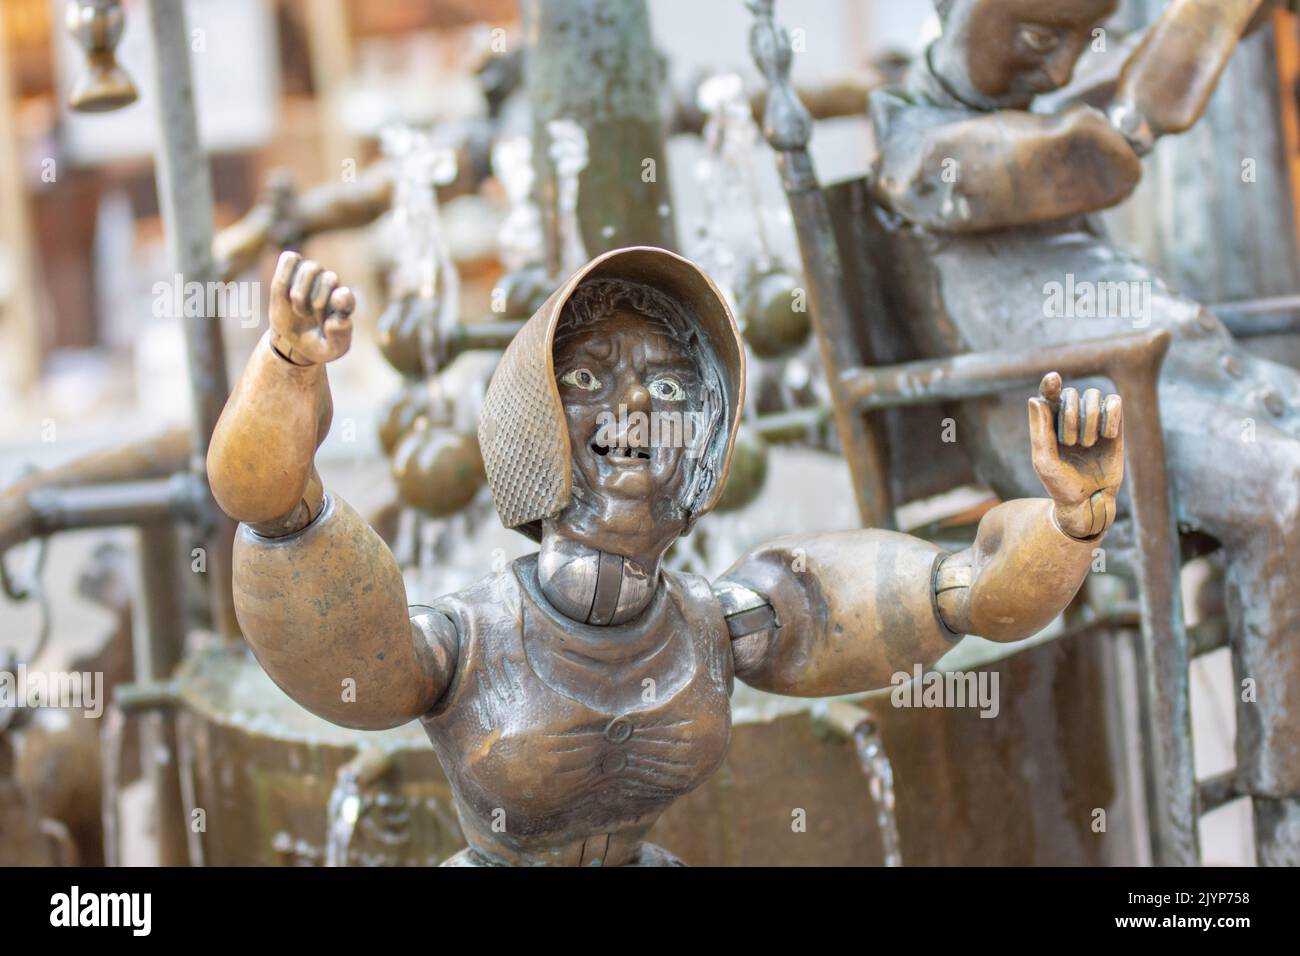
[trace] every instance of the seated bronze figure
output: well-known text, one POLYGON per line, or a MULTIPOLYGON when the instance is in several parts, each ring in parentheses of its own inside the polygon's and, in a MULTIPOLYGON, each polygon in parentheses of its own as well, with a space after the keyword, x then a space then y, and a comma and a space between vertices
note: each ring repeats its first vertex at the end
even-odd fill
MULTIPOLYGON (((1036 98, 1067 85, 1083 51, 1096 41, 1117 0, 936 0, 944 29, 899 88, 874 92, 871 107, 878 145, 873 187, 896 266, 885 294, 893 299, 920 356, 937 357, 1030 344, 1047 346, 1162 327, 1173 337, 1160 377, 1160 401, 1173 502, 1180 528, 1217 541, 1227 559, 1226 602, 1236 676, 1244 685, 1236 715, 1239 787, 1253 797, 1261 861, 1283 864, 1300 862, 1300 753, 1294 716, 1300 712, 1300 659, 1295 638, 1300 618, 1295 557, 1300 541, 1300 371, 1249 353, 1209 309, 1170 288, 1147 264, 1115 248, 1091 215, 1127 199, 1143 173, 1140 159, 1161 137, 1186 130, 1199 119, 1235 46, 1273 5, 1262 0, 1174 0, 1131 52, 1101 108, 1080 101, 1038 112, 1036 98)), ((1025 493, 1036 483, 1017 451, 1025 437, 1018 395, 963 404, 958 420, 981 476, 1005 498, 1025 493)), ((1242 181, 1240 189, 1271 188, 1242 181)))
POLYGON ((324 491, 312 460, 332 418, 325 365, 350 345, 352 296, 334 274, 290 251, 281 257, 271 292, 271 329, 256 349, 220 420, 207 459, 212 488, 223 509, 242 522, 235 548, 235 599, 244 635, 270 676, 305 708, 344 726, 378 729, 421 720, 449 777, 468 847, 449 864, 644 865, 677 862, 644 839, 660 812, 716 771, 728 746, 733 680, 785 695, 822 696, 886 687, 895 673, 933 664, 965 633, 1008 642, 1039 632, 1074 596, 1113 517, 1123 466, 1121 399, 1067 388, 1051 373, 1029 405, 1033 462, 1051 498, 1006 501, 983 516, 973 547, 955 554, 908 535, 875 529, 784 537, 750 551, 715 583, 662 568, 664 552, 714 506, 725 484, 745 386, 744 350, 728 307, 709 279, 692 263, 660 248, 628 248, 601 255, 571 276, 514 338, 490 383, 481 418, 479 443, 501 521, 539 542, 539 551, 430 606, 408 607, 401 572, 386 545, 340 497, 324 491))

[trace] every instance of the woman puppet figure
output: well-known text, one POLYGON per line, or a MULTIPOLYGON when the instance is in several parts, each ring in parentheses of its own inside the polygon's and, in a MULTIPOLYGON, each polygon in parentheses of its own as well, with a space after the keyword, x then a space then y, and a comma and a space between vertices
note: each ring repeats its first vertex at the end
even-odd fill
POLYGON ((448 861, 466 864, 641 865, 677 862, 644 838, 663 809, 716 771, 728 747, 733 679, 776 693, 819 697, 886 687, 895 673, 933 664, 965 633, 1005 642, 1033 635, 1061 611, 1077 591, 1113 515, 1123 468, 1120 398, 1091 390, 1081 397, 1050 373, 1030 406, 1033 461, 1051 498, 1007 501, 984 515, 973 547, 954 554, 905 534, 871 529, 783 537, 751 551, 715 582, 662 568, 664 552, 715 504, 723 488, 743 399, 744 351, 734 320, 716 288, 694 264, 660 248, 628 248, 604 254, 577 271, 523 327, 504 354, 485 398, 478 434, 487 476, 502 522, 539 542, 539 551, 430 606, 409 606, 398 564, 382 540, 341 498, 324 490, 312 460, 332 418, 325 367, 350 345, 353 298, 335 274, 291 252, 281 258, 271 290, 271 324, 229 400, 211 444, 207 466, 217 502, 242 524, 235 547, 235 600, 241 627, 262 666, 300 705, 340 725, 377 730, 420 719, 449 780, 469 848, 448 861))

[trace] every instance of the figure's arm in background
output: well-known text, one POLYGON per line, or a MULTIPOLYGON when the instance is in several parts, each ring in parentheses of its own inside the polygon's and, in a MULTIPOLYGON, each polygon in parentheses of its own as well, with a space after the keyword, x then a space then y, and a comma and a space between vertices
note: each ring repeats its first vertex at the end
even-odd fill
POLYGON ((1112 521, 1123 466, 1121 404, 1117 395, 1103 401, 1099 392, 1061 391, 1059 375, 1044 379, 1043 396, 1030 401, 1034 464, 1052 499, 1022 499, 1001 504, 982 517, 973 546, 952 555, 925 541, 895 532, 867 530, 785 537, 750 552, 725 573, 715 587, 731 633, 737 678, 759 689, 795 696, 823 696, 862 692, 889 685, 894 674, 932 665, 965 633, 1007 643, 1033 636, 1066 607, 1084 580, 1099 542, 1112 521))
POLYGON ((1141 162, 1131 147, 1100 110, 1079 105, 1057 114, 1043 115, 1013 110, 976 114, 905 103, 893 92, 873 95, 873 112, 879 148, 873 179, 877 200, 909 221, 935 231, 965 233, 1039 223, 1111 207, 1129 196, 1141 178, 1141 162))
POLYGON ((428 608, 410 616, 401 571, 386 544, 344 500, 324 491, 314 463, 315 452, 329 429, 332 407, 324 364, 343 355, 350 344, 353 297, 334 274, 290 251, 280 258, 271 290, 271 329, 255 349, 218 422, 208 453, 208 474, 214 496, 225 512, 242 523, 236 538, 234 558, 235 607, 245 637, 270 677, 301 705, 334 723, 371 730, 397 726, 428 712, 450 684, 458 649, 456 629, 447 618, 428 608))
POLYGON ((1275 5, 1269 0, 1172 0, 1124 64, 1109 112, 1111 119, 1141 154, 1148 152, 1158 137, 1186 131, 1201 118, 1226 64, 1246 31, 1259 23, 1259 12, 1275 5))
POLYGON ((355 180, 321 185, 299 195, 294 195, 287 177, 274 174, 268 197, 260 201, 238 220, 223 229, 213 238, 213 254, 225 281, 232 281, 256 263, 267 246, 274 243, 283 246, 300 243, 320 233, 368 225, 391 207, 394 174, 390 163, 380 161, 364 169, 355 180))

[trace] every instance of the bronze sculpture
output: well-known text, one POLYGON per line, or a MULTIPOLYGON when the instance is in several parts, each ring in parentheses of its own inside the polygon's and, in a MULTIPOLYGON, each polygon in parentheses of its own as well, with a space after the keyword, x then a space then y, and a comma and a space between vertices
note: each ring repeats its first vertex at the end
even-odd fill
POLYGON ((214 493, 225 511, 243 521, 235 548, 235 603, 246 638, 270 676, 306 708, 341 725, 377 729, 421 719, 447 772, 470 847, 449 861, 460 864, 657 864, 675 859, 642 839, 664 806, 704 781, 718 767, 727 746, 733 678, 780 693, 815 697, 885 686, 894 672, 933 663, 965 632, 1005 641, 1027 637, 1051 620, 1075 594, 1110 523, 1123 467, 1120 399, 1064 388, 1053 373, 1030 404, 1036 467, 1054 500, 1006 501, 983 518, 974 547, 955 554, 895 532, 869 530, 781 538, 742 557, 716 584, 659 568, 664 550, 715 504, 725 481, 744 389, 744 358, 734 320, 712 283, 691 262, 661 249, 636 247, 603 254, 570 277, 514 338, 490 384, 480 425, 484 462, 502 522, 540 541, 540 551, 429 607, 407 607, 400 571, 386 546, 343 500, 325 493, 312 461, 332 415, 324 363, 342 355, 350 344, 352 296, 335 275, 289 251, 282 256, 271 291, 271 329, 257 348, 215 431, 207 463, 214 493), (695 433, 652 442, 643 428, 653 417, 694 423, 695 433))
MULTIPOLYGON (((1115 249, 1088 215, 1124 200, 1142 175, 1140 160, 1160 136, 1187 130, 1200 115, 1235 44, 1273 5, 1259 0, 1175 0, 1126 60, 1104 110, 1078 102, 1054 112, 1029 112, 1036 97, 1065 87, 1079 58, 1117 4, 1111 0, 938 0, 944 31, 900 88, 873 95, 872 114, 880 147, 873 186, 899 267, 888 295, 912 324, 908 330, 918 353, 931 358, 1004 348, 1013 343, 1063 344, 1150 328, 1169 330, 1173 341, 1159 381, 1174 506, 1181 528, 1212 538, 1227 555, 1228 613, 1236 676, 1243 684, 1237 730, 1237 788, 1254 799, 1259 860, 1294 864, 1300 852, 1300 759, 1293 719, 1300 707, 1294 634, 1300 615, 1292 570, 1300 532, 1300 453, 1297 412, 1300 377, 1294 369, 1250 355, 1208 309, 1174 292, 1145 264, 1115 249)), ((1012 395, 996 401, 964 403, 959 418, 982 475, 1003 497, 1022 493, 1034 480, 1012 452, 1024 434, 1012 395)))

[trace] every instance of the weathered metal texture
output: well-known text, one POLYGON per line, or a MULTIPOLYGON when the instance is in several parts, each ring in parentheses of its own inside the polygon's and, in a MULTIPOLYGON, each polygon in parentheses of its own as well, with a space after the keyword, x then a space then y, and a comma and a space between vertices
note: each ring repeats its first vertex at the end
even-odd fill
MULTIPOLYGON (((969 176, 955 183, 954 206, 972 194, 990 215, 955 229, 930 221, 908 223, 909 195, 933 170, 918 178, 877 183, 877 199, 905 216, 881 219, 900 276, 890 293, 912 319, 912 333, 922 354, 933 356, 1002 348, 1027 341, 1055 344, 1128 332, 1138 323, 1170 332, 1172 342, 1159 379, 1171 493, 1178 525, 1220 542, 1227 562, 1227 609, 1237 675, 1256 681, 1257 702, 1238 711, 1237 766, 1245 792, 1272 800, 1293 800, 1300 789, 1300 749, 1293 729, 1300 702, 1293 637, 1300 612, 1292 568, 1297 539, 1297 498, 1277 490, 1294 487, 1300 470, 1300 418, 1292 397, 1300 393, 1296 370, 1249 354, 1210 311, 1171 290, 1149 266, 1118 251, 1068 207, 1033 206, 978 197, 985 180, 969 176), (1134 290, 1143 298, 1127 308, 1098 303, 1075 314, 1076 293, 1068 292, 1068 310, 1049 310, 1046 297, 1052 284, 1079 289, 1134 290)), ((1004 143, 986 139, 979 154, 1032 180, 1026 161, 1064 129, 1057 115, 1024 113, 1032 94, 1019 103, 992 95, 967 101, 953 90, 961 63, 1004 63, 970 46, 969 21, 976 16, 1015 22, 1016 12, 991 0, 963 0, 951 7, 954 27, 915 69, 906 97, 886 92, 873 102, 883 172, 938 143, 977 149, 975 131, 1016 124, 1021 132, 1004 143)), ((1110 118, 1138 152, 1150 148, 1155 136, 1194 124, 1247 16, 1260 4, 1242 0, 1230 3, 1185 2, 1169 5, 1150 42, 1139 45, 1121 76, 1110 118), (1151 122, 1132 124, 1134 103, 1151 122)), ((1030 478, 1014 461, 1015 405, 1002 399, 963 403, 960 414, 983 474, 1001 493, 1014 495, 1030 478)), ((1085 9, 1070 24, 1062 48, 1077 56, 1094 24, 1085 9)), ((1080 165, 1079 173, 1104 183, 1119 168, 1096 162, 1080 165)), ((1067 81, 1074 58, 1065 58, 1051 78, 1058 85, 1067 81)), ((1183 853, 1163 858, 1190 862, 1190 843, 1183 853)), ((1273 840, 1293 831, 1272 827, 1273 840)))
MULTIPOLYGON (((1138 560, 1142 589, 1144 703, 1148 706, 1145 740, 1152 781, 1147 793, 1157 858, 1162 862, 1192 862, 1195 858, 1195 790, 1192 770, 1186 685, 1186 648, 1177 596, 1176 547, 1164 470, 1163 440, 1154 382, 1169 336, 1162 332, 1126 354, 1111 355, 1110 374, 1129 403, 1141 402, 1140 422, 1130 425, 1130 457, 1137 524, 1138 560)), ((946 365, 857 370, 846 376, 842 358, 828 364, 841 423, 848 421, 861 429, 861 412, 870 408, 949 400, 967 395, 996 393, 1023 375, 1033 376, 1065 359, 1066 374, 1084 374, 1114 350, 1095 346, 1068 357, 1058 353, 1006 362, 1001 356, 962 357, 946 365)), ((924 313, 924 290, 907 299, 880 280, 901 266, 903 271, 916 266, 886 241, 877 241, 873 264, 877 290, 865 304, 866 324, 882 326, 861 352, 890 354, 896 360, 916 339, 901 317, 924 313)), ((754 42, 756 57, 776 90, 768 102, 795 99, 789 85, 788 46, 772 24, 771 2, 751 3, 758 17, 753 36, 784 51, 783 59, 754 42)), ((829 220, 799 215, 802 191, 816 188, 816 183, 793 184, 786 178, 803 244, 817 251, 836 242, 829 220)), ((768 123, 769 142, 779 151, 807 144, 807 122, 768 123)), ((944 218, 971 211, 950 203, 930 209, 936 199, 921 190, 916 213, 944 218)), ((852 342, 846 307, 832 308, 821 320, 830 322, 842 341, 852 342)), ((1017 209, 1032 217, 1042 217, 1030 198, 1016 195, 1017 209)), ((1000 426, 985 425, 984 442, 1011 451, 996 439, 1000 426)), ((978 168, 981 148, 972 136, 972 152, 964 157, 978 168)), ((979 214, 994 220, 1001 212, 995 203, 979 214)), ((820 266, 805 255, 805 266, 810 275, 820 266)), ((842 286, 839 265, 827 278, 842 286)), ((902 175, 886 180, 891 186, 912 180, 902 175)), ((928 333, 940 337, 953 330, 941 327, 928 333)), ((913 175, 921 178, 939 171, 922 169, 913 175)), ((885 487, 885 477, 877 471, 876 487, 885 487)), ((1017 493, 1028 493, 1029 484, 1020 484, 1017 493)), ((889 223, 876 229, 889 236, 889 223)), ((961 16, 970 15, 970 6, 962 6, 961 16)), ((1013 432, 1023 442, 1022 425, 1013 432)), ((787 106, 786 117, 798 112, 787 106)))
MULTIPOLYGON (((1294 296, 1300 289, 1300 243, 1297 239, 1295 163, 1300 115, 1295 84, 1297 23, 1295 15, 1277 10, 1271 24, 1245 39, 1228 65, 1201 121, 1191 130, 1160 145, 1131 201, 1107 216, 1120 244, 1136 249, 1180 290, 1207 304, 1253 355, 1300 367, 1300 310, 1294 296)), ((1276 865, 1300 862, 1300 800, 1279 799, 1274 793, 1254 799, 1256 852, 1260 861, 1276 865)), ((1239 693, 1237 723, 1246 732, 1243 749, 1259 745, 1250 740, 1264 701, 1243 701, 1239 693)), ((1125 6, 1125 26, 1136 27, 1158 16, 1163 3, 1133 0, 1125 6)), ((1287 675, 1280 679, 1293 682, 1300 674, 1299 654, 1274 655, 1265 665, 1287 675)), ((1258 664, 1255 654, 1240 655, 1238 679, 1250 677, 1258 664)), ((1269 718, 1295 726, 1296 714, 1275 709, 1269 718)), ((1249 795, 1249 789, 1233 775, 1231 797, 1249 795)), ((1269 600, 1256 594, 1247 600, 1269 600)))
MULTIPOLYGON (((904 859, 914 865, 1122 865, 1136 862, 1124 808, 1118 800, 1107 739, 1114 728, 1095 679, 1105 649, 1099 642, 1084 639, 1058 641, 995 665, 1009 705, 995 722, 971 712, 909 711, 866 704, 882 727, 895 768, 904 859), (1066 762, 1027 760, 1022 741, 1040 736, 1074 755, 1066 762), (1046 771, 1062 782, 1045 801, 1037 779, 1046 771), (1108 811, 1107 833, 1091 829, 1097 807, 1108 811), (1044 708, 1059 719, 1043 721, 1044 708)), ((278 692, 252 660, 237 649, 214 648, 190 658, 178 676, 187 818, 204 809, 195 862, 216 866, 323 865, 327 855, 330 799, 339 770, 369 747, 386 754, 389 770, 360 793, 361 824, 346 851, 347 864, 428 865, 464 847, 447 782, 418 724, 379 734, 346 731, 311 716, 278 692)), ((649 837, 690 865, 880 865, 882 852, 866 781, 849 742, 829 734, 807 710, 767 714, 742 695, 726 759, 712 780, 668 807, 649 837), (806 831, 793 827, 795 809, 805 810, 806 831)))
POLYGON ((1137 825, 1121 797, 1117 770, 1125 755, 1112 743, 1119 730, 1106 679, 1108 647, 1097 635, 1058 639, 1011 657, 987 669, 998 676, 1003 706, 996 719, 983 719, 974 709, 948 713, 896 708, 885 698, 868 705, 886 743, 895 771, 895 788, 904 861, 920 865, 1131 865, 1142 859, 1132 839, 1137 825), (1105 832, 1097 832, 1098 808, 1106 811, 1105 832))
MULTIPOLYGON (((137 549, 143 606, 134 637, 134 666, 136 681, 151 681, 168 678, 180 663, 187 621, 180 576, 182 569, 188 570, 188 563, 183 564, 177 544, 176 528, 168 520, 144 525, 140 528, 137 549)), ((165 713, 151 713, 144 717, 140 732, 144 772, 150 780, 153 793, 159 864, 167 866, 185 865, 188 861, 186 817, 182 811, 180 781, 177 771, 177 728, 165 713)), ((110 777, 120 780, 120 773, 116 768, 110 777)))
MULTIPOLYGON (((881 435, 881 425, 856 413, 844 394, 842 376, 854 355, 863 354, 863 343, 854 331, 853 310, 848 301, 843 266, 831 222, 830 211, 815 174, 807 148, 813 121, 790 85, 789 73, 792 54, 788 34, 772 20, 772 0, 759 0, 750 4, 757 17, 750 33, 751 53, 770 86, 763 121, 763 132, 774 149, 793 216, 808 290, 809 307, 833 401, 834 417, 853 480, 860 518, 865 527, 894 528, 894 519, 890 493, 888 452, 881 435)), ((873 313, 875 302, 860 302, 862 312, 873 313)), ((863 359, 869 363, 873 356, 866 354, 863 359)))
MULTIPOLYGON (((862 701, 881 730, 893 768, 903 862, 914 866, 1131 865, 1142 859, 1132 838, 1137 824, 1123 799, 1115 771, 1122 759, 1112 742, 1118 730, 1103 681, 1107 646, 1092 636, 1052 641, 980 670, 998 676, 1005 705, 996 720, 982 719, 976 710, 896 709, 886 697, 862 701), (1105 810, 1106 832, 1096 831, 1097 809, 1105 810)), ((726 761, 710 781, 669 808, 649 835, 690 865, 788 866, 793 865, 874 866, 883 863, 880 833, 872 812, 872 799, 850 741, 827 733, 820 720, 806 711, 738 718, 726 761), (796 810, 804 810, 805 830, 794 827, 796 810)), ((744 713, 743 692, 737 694, 737 713, 744 713)))
POLYGON ((545 595, 535 555, 434 604, 453 624, 463 649, 456 665, 462 677, 422 721, 447 774, 456 784, 457 804, 468 841, 478 854, 500 864, 617 866, 641 861, 648 829, 669 805, 713 775, 726 753, 730 729, 731 656, 727 629, 707 582, 695 576, 662 572, 645 611, 631 623, 616 625, 585 624, 565 616, 545 595))
MULTIPOLYGON (((0 553, 31 538, 51 533, 62 527, 47 527, 48 511, 38 507, 42 492, 84 485, 107 485, 120 482, 144 483, 146 479, 166 477, 186 468, 189 458, 190 439, 188 429, 176 428, 146 440, 81 457, 61 466, 36 472, 17 481, 0 491, 0 553)), ((67 515, 70 509, 63 504, 72 501, 52 494, 45 501, 58 504, 53 511, 67 515)), ((149 501, 158 500, 148 495, 148 500, 140 504, 150 511, 149 501)))
POLYGON ((180 763, 185 792, 184 818, 202 827, 192 833, 194 863, 212 866, 325 866, 330 842, 331 802, 340 770, 368 749, 382 754, 380 770, 359 783, 356 808, 334 805, 335 823, 346 826, 348 814, 355 808, 357 823, 349 838, 336 835, 336 862, 345 865, 434 865, 464 846, 447 783, 418 723, 378 734, 344 730, 308 714, 276 688, 246 652, 236 647, 215 647, 188 658, 176 677, 181 742, 180 763))
MULTIPOLYGON (((1135 569, 1142 603, 1143 701, 1150 708, 1144 725, 1153 842, 1163 845, 1155 857, 1162 862, 1192 863, 1195 859, 1195 796, 1190 737, 1186 641, 1177 586, 1177 540, 1172 515, 1156 384, 1170 336, 1165 330, 1106 339, 1020 352, 986 352, 900 366, 874 377, 868 371, 854 389, 865 404, 909 404, 919 400, 956 400, 998 395, 1008 383, 1030 379, 1043 367, 1061 368, 1073 376, 1106 375, 1129 404, 1129 510, 1134 522, 1135 569)), ((999 455, 1010 458, 1011 448, 980 434, 980 429, 1000 427, 977 418, 973 423, 961 408, 958 412, 959 428, 976 439, 967 449, 1003 495, 1031 487, 1027 474, 1018 465, 1008 466, 1022 476, 1013 482, 989 465, 999 455)), ((915 263, 917 252, 885 238, 881 244, 900 265, 906 289, 908 262, 915 263)), ((920 315, 920 310, 893 303, 894 315, 920 315)), ((895 290, 896 301, 916 303, 914 287, 910 294, 895 290)), ((1012 415, 1009 401, 998 421, 1006 428, 1012 415)))
MULTIPOLYGON (((526 0, 521 5, 526 41, 525 73, 534 126, 534 158, 543 195, 554 194, 555 171, 550 157, 548 123, 566 119, 581 125, 593 147, 579 181, 578 218, 586 251, 591 255, 626 246, 645 245, 676 248, 660 100, 662 67, 653 45, 646 0, 607 3, 600 0, 526 0)), ((559 264, 554 201, 540 203, 548 224, 548 256, 554 266, 559 264)))
MULTIPOLYGON (((1294 92, 1281 90, 1276 49, 1281 40, 1270 26, 1244 39, 1224 71, 1203 118, 1191 129, 1160 144, 1131 200, 1107 216, 1119 242, 1137 251, 1177 288, 1204 303, 1230 303, 1300 293, 1300 240, 1297 236, 1296 207, 1284 133, 1284 111, 1296 109, 1294 92)), ((1127 0, 1122 25, 1136 29, 1160 16, 1166 0, 1127 0)), ((1295 315, 1293 311, 1256 313, 1243 325, 1264 325, 1295 315)), ((1280 14, 1283 25, 1295 30, 1294 16, 1280 14)))
POLYGON ((870 811, 871 796, 850 742, 827 734, 807 710, 735 722, 726 760, 710 780, 669 807, 650 832, 650 838, 692 866, 868 866, 881 864, 881 842, 870 811), (800 809, 807 827, 798 826, 800 809))

